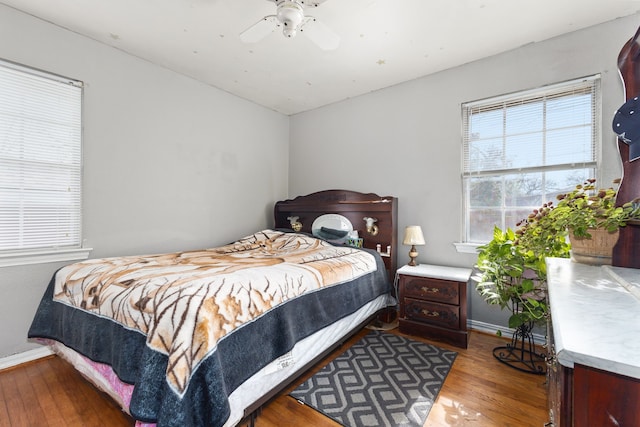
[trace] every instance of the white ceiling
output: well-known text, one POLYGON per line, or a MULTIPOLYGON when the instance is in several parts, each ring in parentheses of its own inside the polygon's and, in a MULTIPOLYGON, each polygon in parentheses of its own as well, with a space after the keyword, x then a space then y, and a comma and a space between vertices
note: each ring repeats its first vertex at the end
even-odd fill
POLYGON ((340 36, 340 47, 331 51, 322 51, 302 34, 288 40, 277 30, 258 43, 244 44, 239 37, 240 33, 266 15, 275 14, 275 4, 266 0, 0 0, 4 4, 191 77, 274 110, 288 115, 312 109, 539 41, 634 13, 640 10, 639 0, 328 0, 312 11, 313 15, 340 36))

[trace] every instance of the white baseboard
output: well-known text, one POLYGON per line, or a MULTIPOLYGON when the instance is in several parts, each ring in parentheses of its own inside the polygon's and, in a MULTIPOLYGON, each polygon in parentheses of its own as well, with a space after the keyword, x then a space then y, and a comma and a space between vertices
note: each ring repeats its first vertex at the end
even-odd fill
POLYGON ((8 356, 0 358, 0 371, 9 368, 25 363, 45 357, 46 357, 54 353, 52 351, 47 345, 42 347, 38 348, 13 355, 8 356))
MULTIPOLYGON (((514 330, 506 327, 473 320, 468 320, 467 325, 469 329, 471 329, 491 334, 496 334, 499 330, 503 337, 510 337, 514 334, 514 330)), ((538 345, 542 345, 546 344, 546 340, 545 336, 538 334, 534 333, 533 335, 534 343, 538 345)))

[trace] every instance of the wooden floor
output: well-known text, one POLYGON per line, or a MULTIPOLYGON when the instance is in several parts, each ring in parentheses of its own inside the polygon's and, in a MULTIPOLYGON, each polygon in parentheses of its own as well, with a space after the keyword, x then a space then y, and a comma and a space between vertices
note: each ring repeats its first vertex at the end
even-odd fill
MULTIPOLYGON (((438 342, 423 340, 445 348, 457 351, 458 355, 424 426, 443 426, 524 427, 531 426, 542 427, 547 420, 545 377, 519 372, 495 360, 492 355, 492 348, 504 344, 504 339, 472 331, 468 349, 464 350, 438 342)), ((44 359, 0 372, 0 426, 42 426, 84 426, 131 426, 135 423, 130 417, 120 411, 113 401, 86 381, 64 361, 55 356, 44 359)), ((299 403, 286 394, 314 372, 311 370, 263 409, 256 422, 256 427, 304 426, 334 427, 339 425, 310 408, 299 403)), ((322 363, 326 363, 367 332, 363 330, 322 363)), ((313 369, 319 369, 322 364, 313 369)))

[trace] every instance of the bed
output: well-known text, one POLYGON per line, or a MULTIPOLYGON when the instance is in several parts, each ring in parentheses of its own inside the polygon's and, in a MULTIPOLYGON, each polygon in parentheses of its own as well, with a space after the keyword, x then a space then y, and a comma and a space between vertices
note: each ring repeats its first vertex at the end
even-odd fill
POLYGON ((28 336, 50 346, 94 384, 114 398, 141 425, 176 426, 233 426, 248 417, 251 423, 260 407, 279 391, 394 302, 390 281, 395 272, 397 199, 343 190, 328 190, 275 203, 273 227, 246 235, 231 243, 215 248, 174 253, 89 260, 63 267, 53 277, 41 301, 28 336))

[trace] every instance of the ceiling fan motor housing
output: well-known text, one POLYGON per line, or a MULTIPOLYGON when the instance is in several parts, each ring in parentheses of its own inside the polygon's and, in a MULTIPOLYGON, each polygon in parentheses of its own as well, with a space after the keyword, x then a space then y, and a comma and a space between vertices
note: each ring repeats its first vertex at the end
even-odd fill
POLYGON ((298 29, 304 18, 304 14, 303 7, 296 1, 283 1, 277 4, 277 18, 283 27, 283 34, 287 37, 294 37, 298 29))

